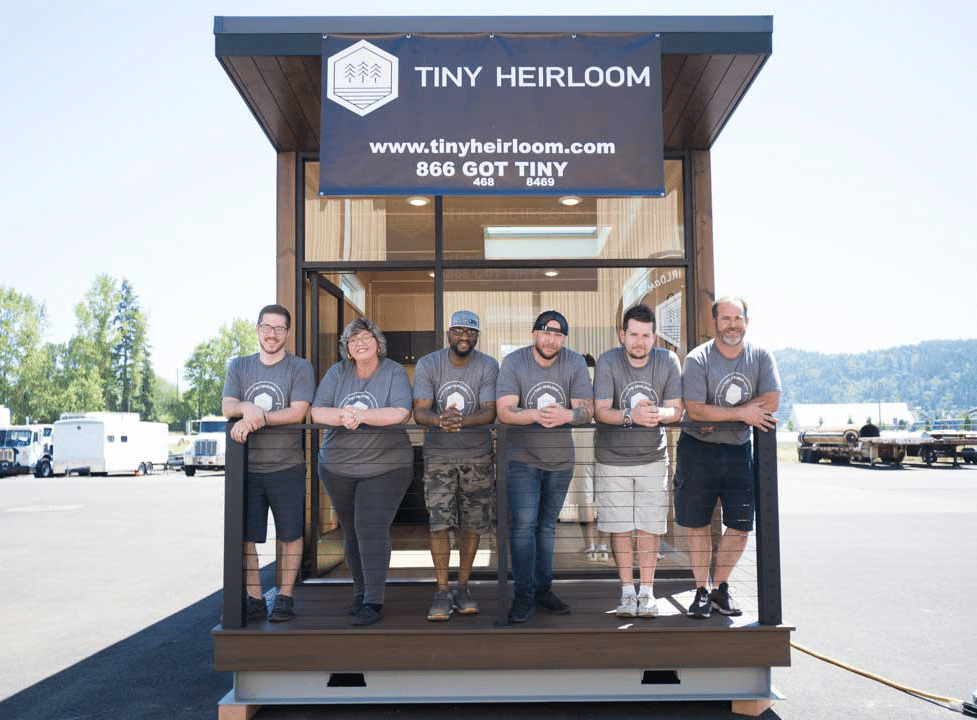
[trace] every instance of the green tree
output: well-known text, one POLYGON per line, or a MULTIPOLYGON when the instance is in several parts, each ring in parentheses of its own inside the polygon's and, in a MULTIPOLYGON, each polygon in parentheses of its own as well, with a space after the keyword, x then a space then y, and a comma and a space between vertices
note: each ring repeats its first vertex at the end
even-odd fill
MULTIPOLYGON (((142 376, 147 366, 148 352, 146 338, 146 322, 135 292, 127 279, 123 279, 117 295, 118 299, 112 320, 113 334, 115 340, 111 354, 114 373, 113 388, 115 392, 114 409, 126 412, 140 411, 145 403, 142 397, 144 391, 149 391, 149 406, 152 402, 151 382, 148 386, 143 384, 142 376)), ((145 413, 140 413, 143 417, 148 419, 145 413)))
POLYGON ((37 356, 41 349, 41 341, 47 323, 45 306, 30 296, 0 285, 0 403, 10 408, 12 419, 20 423, 28 416, 33 416, 30 403, 33 389, 28 383, 37 375, 30 370, 39 360, 37 356))
POLYGON ((216 336, 196 346, 185 364, 184 374, 189 386, 182 399, 182 408, 187 418, 198 417, 208 414, 219 414, 221 406, 221 394, 229 361, 235 357, 255 353, 259 349, 253 324, 243 319, 236 319, 229 325, 223 325, 216 336))
POLYGON ((120 297, 115 279, 105 274, 98 274, 82 301, 76 305, 76 335, 69 344, 69 382, 77 388, 86 399, 93 385, 98 387, 100 398, 85 410, 115 410, 118 393, 113 361, 113 349, 117 342, 117 331, 113 320, 120 297))

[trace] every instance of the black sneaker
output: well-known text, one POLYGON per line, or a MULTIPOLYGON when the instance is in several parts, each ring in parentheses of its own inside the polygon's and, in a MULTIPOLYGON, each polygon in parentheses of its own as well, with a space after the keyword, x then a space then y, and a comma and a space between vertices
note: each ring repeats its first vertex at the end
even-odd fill
POLYGON ((570 606, 559 599, 551 589, 536 593, 535 599, 536 605, 552 614, 563 615, 570 613, 570 606))
POLYGON ((722 582, 719 586, 710 593, 710 602, 712 608, 727 616, 739 616, 743 613, 732 599, 727 582, 722 582))
POLYGON ((695 599, 687 611, 687 616, 695 618, 707 618, 711 616, 710 594, 703 585, 697 589, 695 599))
POLYGON ((358 594, 354 596, 353 604, 347 609, 347 614, 353 616, 357 615, 364 604, 364 595, 358 594))
POLYGON ((525 623, 535 614, 536 604, 531 598, 524 596, 516 595, 510 608, 509 617, 510 622, 515 623, 525 623))
POLYGON ((382 605, 368 604, 364 603, 352 621, 353 626, 366 626, 371 625, 379 621, 382 617, 382 605))
POLYGON ((295 613, 293 609, 294 602, 292 597, 284 594, 278 594, 275 600, 269 619, 270 622, 284 622, 290 620, 295 617, 295 613))
MULTIPOLYGON (((267 604, 264 597, 256 598, 246 594, 246 602, 245 615, 247 621, 258 620, 265 620, 267 616, 267 604)), ((219 621, 223 626, 223 613, 220 614, 219 621)))
POLYGON ((248 595, 246 605, 246 615, 248 620, 262 620, 266 619, 268 612, 267 604, 264 597, 258 598, 248 595))

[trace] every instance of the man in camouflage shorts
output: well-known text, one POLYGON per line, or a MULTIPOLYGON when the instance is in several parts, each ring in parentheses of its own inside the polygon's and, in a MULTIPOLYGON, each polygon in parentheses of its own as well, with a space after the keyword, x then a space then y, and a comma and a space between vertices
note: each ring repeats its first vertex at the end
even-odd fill
POLYGON ((447 335, 448 347, 422 357, 416 365, 413 402, 415 422, 428 426, 424 447, 425 469, 424 477, 425 499, 430 518, 431 546, 437 589, 427 616, 430 621, 446 621, 455 610, 462 614, 475 614, 480 611, 469 590, 468 583, 481 535, 489 532, 494 525, 495 491, 494 483, 493 444, 490 426, 495 421, 495 395, 498 364, 494 359, 476 350, 479 328, 478 316, 468 310, 452 314, 447 335), (452 591, 449 582, 450 532, 456 529, 459 560, 457 587, 452 591))

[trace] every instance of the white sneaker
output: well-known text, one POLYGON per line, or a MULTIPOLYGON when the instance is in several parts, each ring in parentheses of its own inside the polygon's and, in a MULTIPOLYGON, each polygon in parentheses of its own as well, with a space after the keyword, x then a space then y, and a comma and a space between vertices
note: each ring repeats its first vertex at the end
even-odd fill
POLYGON ((658 616, 659 612, 657 605, 653 596, 646 594, 642 594, 637 596, 637 601, 636 605, 637 609, 637 615, 640 617, 648 617, 653 618, 658 616))
POLYGON ((596 553, 598 561, 609 561, 609 550, 606 544, 600 544, 597 548, 596 553))
POLYGON ((638 612, 638 598, 633 594, 622 594, 619 605, 616 610, 615 614, 620 617, 635 617, 638 612))

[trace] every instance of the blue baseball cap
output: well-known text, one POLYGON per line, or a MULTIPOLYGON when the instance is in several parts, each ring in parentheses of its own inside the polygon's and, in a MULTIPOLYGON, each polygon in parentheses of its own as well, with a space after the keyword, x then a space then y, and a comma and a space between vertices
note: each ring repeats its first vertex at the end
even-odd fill
POLYGON ((465 310, 460 310, 452 314, 449 324, 449 328, 464 328, 471 329, 479 331, 479 317, 473 312, 465 310))

